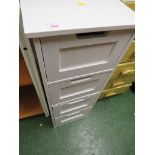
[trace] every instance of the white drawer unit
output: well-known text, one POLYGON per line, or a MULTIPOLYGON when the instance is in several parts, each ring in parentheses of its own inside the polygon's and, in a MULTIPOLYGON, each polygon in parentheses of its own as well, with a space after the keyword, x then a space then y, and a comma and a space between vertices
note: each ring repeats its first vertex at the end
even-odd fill
POLYGON ((65 101, 80 97, 85 95, 90 94, 97 92, 101 92, 103 88, 103 86, 111 72, 112 71, 108 71, 102 73, 90 75, 77 77, 67 80, 64 80, 60 82, 56 82, 48 85, 50 94, 52 100, 52 104, 57 104, 61 102, 65 102, 65 101))
POLYGON ((62 125, 84 117, 89 113, 96 102, 99 95, 110 78, 113 71, 125 53, 130 44, 134 38, 134 12, 118 0, 86 0, 84 5, 74 0, 20 0, 21 13, 25 39, 29 40, 31 44, 40 74, 48 105, 54 127, 62 125))
POLYGON ((49 107, 52 108, 54 113, 54 117, 60 117, 64 115, 72 113, 83 109, 84 108, 93 107, 98 97, 98 95, 101 93, 97 93, 89 95, 83 97, 77 98, 76 99, 65 102, 51 106, 49 107))

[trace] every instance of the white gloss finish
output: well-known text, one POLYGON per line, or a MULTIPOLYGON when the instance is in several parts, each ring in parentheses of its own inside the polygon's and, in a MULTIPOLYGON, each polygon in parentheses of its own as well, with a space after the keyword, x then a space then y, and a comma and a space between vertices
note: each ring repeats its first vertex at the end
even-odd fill
POLYGON ((54 36, 58 35, 71 34, 82 32, 103 31, 112 30, 133 29, 135 24, 134 17, 134 12, 128 8, 125 4, 118 0, 20 0, 20 4, 22 13, 25 37, 29 38, 49 36, 54 36), (81 2, 85 4, 84 7, 78 3, 81 2))

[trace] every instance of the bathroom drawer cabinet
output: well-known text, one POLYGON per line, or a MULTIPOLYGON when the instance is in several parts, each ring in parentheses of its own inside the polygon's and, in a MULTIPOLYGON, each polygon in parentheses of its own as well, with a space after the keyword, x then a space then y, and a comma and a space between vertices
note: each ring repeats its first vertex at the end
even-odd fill
POLYGON ((35 56, 43 87, 54 127, 55 127, 83 118, 88 115, 96 102, 102 91, 111 77, 116 67, 126 52, 127 49, 134 39, 134 12, 124 5, 121 1, 113 0, 88 0, 85 6, 79 5, 81 4, 74 0, 67 1, 69 0, 21 0, 20 2, 22 22, 23 23, 24 35, 25 39, 29 40, 35 56))

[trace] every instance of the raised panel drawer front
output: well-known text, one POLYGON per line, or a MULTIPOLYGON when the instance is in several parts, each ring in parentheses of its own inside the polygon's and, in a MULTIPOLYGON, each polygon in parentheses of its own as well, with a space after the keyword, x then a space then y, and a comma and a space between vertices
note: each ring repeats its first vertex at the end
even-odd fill
POLYGON ((65 102, 63 102, 63 103, 51 106, 49 107, 52 108, 53 108, 54 116, 55 118, 63 116, 68 114, 73 113, 80 110, 85 109, 83 108, 93 107, 94 103, 95 104, 98 97, 99 93, 95 93, 95 94, 88 95, 80 98, 77 98, 77 99, 65 102))
POLYGON ((97 74, 84 76, 73 78, 68 80, 64 80, 60 82, 55 82, 48 85, 49 86, 49 90, 52 102, 52 104, 56 104, 70 100, 87 95, 92 94, 98 92, 100 92, 103 88, 105 83, 111 72, 112 71, 109 71, 105 72, 97 74))
POLYGON ((85 109, 84 109, 80 111, 80 110, 67 115, 57 118, 55 118, 55 125, 58 126, 68 123, 72 122, 76 120, 81 119, 85 117, 90 113, 91 109, 92 108, 87 108, 85 109))
POLYGON ((122 53, 126 45, 130 38, 133 34, 133 30, 123 30, 121 31, 98 32, 71 35, 52 37, 46 37, 40 38, 42 48, 43 56, 45 62, 45 66, 47 77, 48 82, 52 82, 57 81, 71 77, 87 74, 104 70, 112 69, 115 65, 118 59, 122 53))

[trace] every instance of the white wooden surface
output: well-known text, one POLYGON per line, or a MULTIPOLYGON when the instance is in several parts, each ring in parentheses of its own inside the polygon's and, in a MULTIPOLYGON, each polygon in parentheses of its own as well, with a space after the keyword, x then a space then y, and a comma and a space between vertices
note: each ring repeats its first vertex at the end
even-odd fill
POLYGON ((119 0, 20 0, 24 28, 25 36, 29 38, 48 36, 53 36, 57 35, 70 34, 82 32, 101 31, 111 30, 126 29, 134 29, 134 12, 119 0))
MULTIPOLYGON (((47 84, 46 74, 45 72, 44 63, 42 55, 41 47, 40 42, 38 38, 34 38, 33 41, 35 49, 36 52, 37 50, 36 54, 39 64, 41 74, 42 78, 42 79, 44 86, 45 91, 48 103, 48 105, 51 104, 51 99, 49 94, 49 90, 47 84)), ((52 109, 50 109, 51 119, 52 117, 53 126, 55 127, 54 115, 52 109)))

